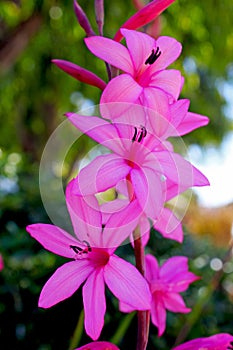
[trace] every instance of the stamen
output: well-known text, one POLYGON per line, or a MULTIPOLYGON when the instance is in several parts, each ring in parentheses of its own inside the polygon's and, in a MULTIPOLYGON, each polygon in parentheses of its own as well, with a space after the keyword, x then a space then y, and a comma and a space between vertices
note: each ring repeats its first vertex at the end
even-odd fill
POLYGON ((162 52, 160 50, 159 52, 159 47, 157 47, 155 52, 153 48, 152 51, 152 52, 148 58, 146 59, 145 64, 146 66, 147 64, 151 65, 158 59, 162 52))
POLYGON ((137 129, 138 128, 134 127, 134 131, 135 129, 134 134, 132 140, 132 142, 136 141, 137 133, 137 129))
POLYGON ((70 245, 70 248, 74 250, 73 251, 77 254, 80 254, 82 252, 82 248, 78 247, 79 246, 70 245))
POLYGON ((142 139, 146 137, 147 133, 147 131, 145 127, 143 126, 141 126, 141 131, 137 140, 137 137, 138 131, 136 127, 134 127, 135 130, 134 135, 132 139, 132 142, 136 141, 140 143, 142 140, 142 139))
POLYGON ((90 245, 89 242, 88 242, 85 240, 81 241, 84 242, 87 246, 88 253, 89 252, 93 251, 92 250, 90 245))
POLYGON ((70 248, 74 250, 73 251, 78 255, 81 256, 83 254, 87 254, 87 253, 92 251, 92 249, 89 243, 85 240, 81 241, 87 245, 87 247, 86 248, 82 248, 74 245, 70 245, 70 248))

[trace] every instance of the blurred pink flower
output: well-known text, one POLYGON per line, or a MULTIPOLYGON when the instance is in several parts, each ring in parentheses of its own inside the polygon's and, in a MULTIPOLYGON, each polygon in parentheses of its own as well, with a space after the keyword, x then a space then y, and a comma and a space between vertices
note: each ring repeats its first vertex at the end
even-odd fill
POLYGON ((67 186, 66 199, 68 208, 77 239, 62 229, 56 226, 47 224, 38 224, 28 225, 27 230, 31 236, 41 243, 45 248, 54 253, 72 259, 73 261, 66 263, 56 270, 56 271, 43 287, 39 300, 39 307, 48 308, 65 299, 71 296, 80 286, 84 281, 83 292, 83 299, 85 315, 85 328, 88 335, 94 340, 98 339, 104 323, 104 317, 106 309, 105 290, 105 283, 112 293, 120 300, 139 310, 145 310, 150 308, 151 295, 146 281, 134 266, 114 254, 115 249, 126 239, 135 227, 131 213, 137 216, 137 210, 131 202, 132 207, 124 211, 110 217, 103 229, 102 226, 102 218, 96 198, 92 195, 85 198, 73 195, 73 181, 67 186))
POLYGON ((171 312, 187 313, 191 311, 191 309, 186 307, 183 298, 178 294, 187 290, 190 284, 200 278, 188 270, 188 258, 183 256, 176 256, 169 259, 159 268, 158 262, 154 256, 148 254, 146 257, 146 278, 149 282, 152 295, 151 318, 154 325, 158 327, 158 335, 160 336, 164 333, 166 325, 166 310, 173 311, 171 312))
POLYGON ((0 255, 0 271, 4 268, 4 264, 3 259, 1 253, 0 255))
POLYGON ((103 341, 98 341, 100 342, 93 342, 85 345, 74 350, 119 350, 119 348, 115 345, 111 343, 103 341))
POLYGON ((221 333, 209 337, 203 338, 199 338, 189 341, 174 348, 171 350, 232 350, 233 348, 233 336, 229 334, 225 333, 221 333))
MULTIPOLYGON (((189 284, 199 279, 199 277, 188 271, 188 257, 180 256, 173 257, 169 259, 159 268, 158 262, 154 256, 147 254, 145 260, 146 265, 145 268, 145 276, 148 281, 152 295, 151 316, 152 323, 158 328, 158 335, 160 336, 164 333, 166 326, 166 310, 177 313, 187 313, 191 311, 191 309, 186 307, 183 299, 179 293, 188 290, 189 284)), ((124 312, 129 312, 133 311, 133 308, 124 303, 120 302, 120 310, 124 312)), ((175 349, 177 350, 183 350, 182 349, 175 349)))
POLYGON ((121 44, 113 40, 98 36, 93 36, 85 39, 85 42, 90 51, 98 57, 126 73, 113 78, 107 85, 102 95, 100 103, 102 104, 114 102, 125 102, 139 104, 149 108, 156 109, 156 111, 161 113, 165 105, 178 99, 183 83, 183 79, 180 72, 174 69, 166 70, 169 65, 174 62, 181 52, 181 43, 170 37, 160 37, 156 40, 148 35, 144 33, 126 29, 120 29, 126 40, 127 48, 121 44))

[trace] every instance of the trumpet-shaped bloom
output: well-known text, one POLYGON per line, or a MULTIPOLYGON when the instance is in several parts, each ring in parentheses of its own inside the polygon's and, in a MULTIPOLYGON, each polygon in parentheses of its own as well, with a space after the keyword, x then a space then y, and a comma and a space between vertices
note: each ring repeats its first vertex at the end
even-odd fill
POLYGON ((159 268, 158 262, 154 256, 148 254, 146 257, 146 277, 150 285, 152 296, 151 316, 152 322, 158 329, 158 333, 160 337, 164 333, 166 325, 166 310, 173 311, 171 312, 187 313, 192 310, 186 307, 183 299, 179 293, 188 290, 189 284, 200 278, 188 271, 188 260, 186 257, 178 256, 170 258, 159 268))
POLYGON ((180 72, 173 69, 165 70, 180 55, 181 49, 181 44, 171 37, 160 37, 156 40, 144 33, 126 29, 120 29, 126 40, 127 48, 121 44, 113 40, 107 38, 96 36, 90 37, 85 39, 85 43, 91 52, 100 58, 123 71, 124 73, 112 79, 107 85, 101 97, 101 104, 116 102, 122 102, 140 104, 149 108, 155 109, 159 112, 163 112, 164 107, 169 102, 173 102, 178 99, 183 82, 180 72))
POLYGON ((229 334, 225 333, 221 333, 209 337, 203 338, 199 338, 189 341, 174 348, 171 350, 232 350, 233 348, 233 336, 229 334))
MULTIPOLYGON (((188 260, 186 257, 180 256, 173 257, 169 259, 159 268, 158 262, 154 256, 147 254, 145 260, 145 276, 148 281, 152 295, 151 312, 151 318, 152 322, 158 329, 158 335, 160 336, 164 333, 166 326, 166 310, 177 313, 187 313, 191 311, 191 309, 186 307, 183 299, 179 293, 188 290, 189 284, 200 278, 188 270, 188 260)), ((124 303, 120 303, 120 309, 124 312, 129 312, 134 311, 132 307, 124 303)), ((174 350, 179 350, 175 348, 174 350)))
POLYGON ((75 349, 76 350, 119 350, 119 348, 115 345, 111 343, 103 341, 99 341, 97 342, 93 342, 85 345, 79 348, 75 349))
POLYGON ((67 204, 76 236, 69 235, 67 232, 56 226, 45 224, 34 224, 27 227, 28 232, 47 249, 56 254, 72 259, 72 261, 65 264, 58 268, 42 289, 39 300, 39 307, 48 308, 69 297, 84 283, 83 290, 83 299, 85 315, 85 328, 88 335, 94 340, 98 339, 104 323, 104 317, 106 308, 105 293, 105 283, 111 291, 118 299, 131 305, 140 310, 149 309, 151 296, 147 282, 134 266, 115 255, 114 251, 128 236, 135 227, 131 214, 136 212, 134 207, 127 211, 111 216, 103 229, 102 226, 102 219, 96 198, 92 195, 85 198, 73 195, 73 181, 67 186, 66 196, 67 204))
POLYGON ((115 187, 118 182, 125 179, 132 184, 132 192, 129 197, 136 198, 141 208, 147 215, 150 219, 157 219, 161 211, 165 201, 170 199, 192 186, 203 186, 208 184, 206 177, 187 161, 177 154, 162 147, 159 139, 147 130, 135 116, 135 124, 111 123, 100 118, 94 117, 83 116, 76 114, 68 113, 69 120, 80 130, 88 135, 96 141, 113 151, 113 154, 107 154, 97 157, 88 165, 80 171, 76 181, 76 194, 87 195, 104 191, 112 187, 115 187))

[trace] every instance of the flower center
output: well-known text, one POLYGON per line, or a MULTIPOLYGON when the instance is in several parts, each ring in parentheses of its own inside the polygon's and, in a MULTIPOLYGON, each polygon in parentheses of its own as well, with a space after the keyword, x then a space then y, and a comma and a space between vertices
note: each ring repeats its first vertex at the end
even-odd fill
POLYGON ((141 126, 140 130, 138 133, 138 128, 136 127, 134 127, 134 134, 132 139, 132 143, 133 142, 137 141, 139 144, 142 140, 142 139, 146 137, 147 133, 147 131, 145 127, 143 126, 141 126))
POLYGON ((92 248, 88 242, 84 240, 85 241, 81 241, 87 245, 85 248, 84 248, 74 245, 70 245, 69 247, 75 252, 75 256, 74 259, 77 260, 86 259, 84 258, 91 260, 93 264, 97 267, 98 266, 104 266, 108 263, 109 259, 109 253, 105 250, 101 248, 92 248))
POLYGON ((86 247, 84 248, 82 248, 78 246, 74 245, 70 245, 70 247, 76 254, 76 259, 80 259, 82 258, 92 251, 92 249, 90 245, 87 241, 83 240, 85 241, 81 241, 86 244, 86 247))
POLYGON ((160 50, 158 46, 155 51, 153 48, 152 51, 149 57, 146 59, 145 64, 146 66, 147 64, 151 65, 158 59, 162 52, 160 50))

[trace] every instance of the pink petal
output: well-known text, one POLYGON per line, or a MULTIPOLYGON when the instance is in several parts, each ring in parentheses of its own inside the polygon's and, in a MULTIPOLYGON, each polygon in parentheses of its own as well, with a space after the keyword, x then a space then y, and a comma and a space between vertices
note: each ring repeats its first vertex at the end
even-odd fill
POLYGON ((160 151, 155 153, 155 155, 159 164, 160 165, 164 175, 179 186, 178 193, 180 193, 189 188, 193 186, 204 186, 209 185, 209 181, 200 171, 178 154, 171 152, 164 151, 160 151))
POLYGON ((171 121, 174 127, 177 128, 181 123, 186 116, 187 115, 190 103, 191 102, 187 99, 182 99, 177 101, 170 106, 171 114, 172 116, 171 121))
POLYGON ((127 47, 128 47, 132 62, 133 62, 134 66, 134 68, 136 72, 142 69, 142 66, 144 66, 144 70, 148 68, 145 64, 146 59, 151 55, 152 49, 156 49, 156 43, 155 39, 148 35, 144 33, 139 32, 132 30, 125 29, 121 29, 121 33, 122 33, 126 40, 127 47))
POLYGON ((131 306, 136 310, 145 310, 150 309, 151 296, 148 285, 146 281, 135 267, 129 263, 113 254, 109 259, 109 263, 105 266, 104 275, 105 281, 107 285, 113 294, 121 301, 131 306))
POLYGON ((39 306, 43 308, 48 308, 69 297, 76 291, 94 269, 94 267, 90 264, 88 260, 81 260, 77 261, 73 261, 65 264, 58 268, 52 276, 46 283, 43 288, 40 295, 39 302, 39 306))
POLYGON ((191 283, 199 279, 199 277, 194 274, 193 273, 188 271, 188 259, 185 257, 181 256, 177 256, 169 259, 163 264, 160 270, 160 278, 166 282, 169 286, 170 291, 177 292, 181 292, 186 291, 190 284, 191 283))
POLYGON ((160 232, 164 238, 172 239, 182 243, 183 239, 183 232, 181 223, 175 216, 170 209, 166 208, 163 208, 157 220, 154 224, 154 228, 160 232))
POLYGON ((127 73, 132 74, 133 72, 133 68, 130 55, 126 47, 120 44, 115 41, 108 38, 97 36, 94 36, 84 39, 86 44, 88 48, 94 55, 107 62, 113 66, 118 68, 127 73))
POLYGON ((164 203, 162 187, 160 178, 158 176, 152 169, 144 167, 143 169, 132 169, 130 173, 131 178, 136 197, 142 209, 147 215, 150 219, 155 219, 159 216, 164 203))
POLYGON ((200 127, 207 125, 209 122, 209 118, 205 116, 194 113, 188 112, 185 117, 177 128, 177 134, 181 136, 186 134, 200 127))
MULTIPOLYGON (((126 21, 120 28, 136 29, 145 25, 153 20, 161 14, 170 4, 174 2, 174 0, 155 0, 145 6, 126 21)), ((122 39, 121 29, 119 29, 114 38, 114 40, 119 41, 122 39)))
POLYGON ((154 293, 152 297, 151 314, 151 320, 154 325, 158 328, 158 334, 159 338, 164 332, 166 327, 166 311, 162 301, 159 296, 155 293, 154 293))
POLYGON ((152 87, 144 88, 139 100, 141 104, 147 108, 146 110, 150 124, 155 135, 159 137, 164 134, 165 130, 168 128, 169 124, 168 122, 170 119, 169 103, 168 96, 165 92, 157 88, 152 87))
POLYGON ((209 337, 203 338, 199 338, 189 341, 174 348, 171 350, 198 350, 202 349, 209 350, 225 350, 230 349, 230 345, 232 345, 233 337, 232 335, 225 333, 221 333, 209 337))
POLYGON ((130 166, 120 157, 111 153, 106 155, 98 156, 87 166, 80 170, 79 174, 75 181, 76 183, 75 193, 79 195, 88 195, 93 194, 104 191, 110 188, 115 186, 119 181, 126 177, 130 170, 130 166))
POLYGON ((114 78, 109 82, 103 93, 101 97, 100 103, 101 113, 105 118, 109 118, 109 115, 111 115, 111 119, 117 118, 117 117, 122 115, 127 108, 129 108, 129 103, 134 103, 138 98, 141 93, 142 93, 143 89, 130 75, 126 74, 122 74, 114 78), (109 109, 107 104, 115 102, 114 108, 109 109))
POLYGON ((152 87, 160 89, 171 96, 173 100, 173 102, 178 99, 180 93, 181 81, 181 73, 177 70, 164 70, 152 76, 149 86, 152 87))
POLYGON ((88 278, 83 288, 83 299, 85 315, 85 321, 84 319, 86 333, 94 340, 98 339, 104 325, 104 317, 106 310, 105 289, 103 273, 103 269, 98 269, 91 274, 88 278))
POLYGON ((126 313, 130 313, 136 310, 135 309, 135 308, 121 301, 119 303, 119 310, 122 312, 126 313))
POLYGON ((48 224, 34 224, 27 226, 26 231, 34 238, 46 249, 54 253, 68 258, 74 258, 74 253, 70 246, 71 245, 76 245, 80 246, 80 242, 71 235, 67 233, 67 232, 56 226, 48 224))
POLYGON ((188 313, 192 310, 189 308, 187 308, 182 297, 177 293, 164 293, 163 296, 163 302, 166 309, 172 312, 187 313, 188 313))
POLYGON ((146 278, 148 281, 157 280, 159 277, 159 266, 156 258, 150 254, 147 254, 145 258, 146 268, 146 278))
POLYGON ((4 263, 1 253, 0 256, 0 272, 4 267, 4 263))
POLYGON ((99 341, 95 342, 89 343, 81 347, 74 349, 77 350, 120 350, 117 346, 111 343, 103 341, 99 341))
POLYGON ((175 39, 171 37, 163 36, 162 36, 157 39, 157 45, 159 48, 161 52, 161 56, 155 62, 152 66, 154 72, 157 71, 161 70, 166 68, 178 58, 182 50, 182 45, 175 39))
POLYGON ((74 229, 76 235, 80 241, 87 241, 92 247, 99 246, 100 237, 102 232, 102 219, 98 202, 94 195, 82 197, 74 194, 75 180, 72 180, 68 185, 66 189, 66 200, 68 209, 74 229))
POLYGON ((109 219, 106 223, 103 234, 103 245, 106 247, 116 248, 124 241, 128 238, 137 225, 141 214, 142 214, 142 210, 139 206, 137 201, 135 199, 119 211, 112 214, 109 219))
POLYGON ((74 113, 65 113, 71 123, 77 128, 93 139, 100 144, 116 153, 121 154, 123 153, 122 143, 118 133, 116 127, 109 122, 101 118, 92 116, 85 116, 74 113))
POLYGON ((76 79, 80 81, 96 87, 97 87, 102 90, 106 87, 106 83, 96 75, 93 73, 71 62, 63 60, 55 59, 53 59, 52 62, 61 69, 76 79))

